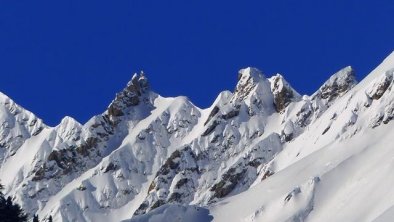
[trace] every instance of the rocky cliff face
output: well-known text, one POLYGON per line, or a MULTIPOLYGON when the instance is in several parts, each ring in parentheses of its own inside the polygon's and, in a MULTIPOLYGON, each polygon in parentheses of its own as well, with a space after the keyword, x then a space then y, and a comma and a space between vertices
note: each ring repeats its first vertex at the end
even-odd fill
POLYGON ((146 97, 149 92, 149 85, 148 81, 143 72, 138 75, 134 74, 132 78, 125 88, 121 92, 116 95, 116 97, 109 106, 107 112, 109 116, 112 119, 120 116, 124 116, 126 111, 131 107, 136 106, 142 101, 149 99, 146 97))
POLYGON ((284 80, 283 76, 279 74, 276 75, 270 78, 271 86, 271 91, 273 92, 274 100, 274 104, 277 112, 283 112, 286 107, 292 102, 298 101, 302 98, 301 97, 290 85, 286 80, 284 80))
MULTIPOLYGON (((239 70, 239 79, 234 92, 224 91, 217 98, 210 108, 199 109, 185 97, 164 98, 152 92, 145 74, 135 74, 125 88, 117 94, 104 113, 96 116, 83 125, 70 117, 65 117, 57 127, 48 127, 39 119, 16 104, 3 94, 0 99, 0 178, 6 186, 5 192, 15 198, 30 214, 39 213, 42 218, 52 214, 56 221, 116 221, 144 215, 170 204, 181 205, 195 205, 209 207, 229 197, 243 192, 269 179, 288 166, 313 152, 312 146, 318 148, 333 142, 351 138, 362 130, 365 124, 372 129, 390 122, 394 115, 391 90, 393 82, 392 69, 386 68, 372 77, 367 82, 356 85, 353 68, 346 67, 332 76, 311 96, 300 96, 279 73, 267 79, 256 67, 239 70)), ((290 203, 301 192, 301 188, 286 196, 286 202, 290 203)), ((301 212, 310 212, 310 207, 301 212)))

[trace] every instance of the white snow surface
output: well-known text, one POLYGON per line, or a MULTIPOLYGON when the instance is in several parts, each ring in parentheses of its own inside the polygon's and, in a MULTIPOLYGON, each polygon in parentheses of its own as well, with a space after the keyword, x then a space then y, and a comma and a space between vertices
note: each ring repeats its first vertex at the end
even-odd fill
POLYGON ((238 83, 234 92, 223 91, 209 108, 203 109, 197 107, 185 97, 164 98, 151 91, 146 77, 143 73, 134 75, 123 91, 118 94, 106 111, 82 125, 70 117, 65 117, 57 127, 49 127, 33 114, 19 106, 4 94, 0 94, 0 180, 5 186, 4 193, 13 197, 30 215, 37 214, 45 220, 50 214, 56 222, 97 222, 118 221, 131 222, 182 221, 255 222, 276 221, 392 221, 394 214, 394 151, 391 137, 394 133, 394 92, 393 88, 394 52, 359 83, 355 83, 352 67, 347 67, 334 74, 311 96, 300 96, 279 73, 268 79, 256 68, 240 69, 238 83), (284 109, 279 112, 273 105, 284 100, 284 109))

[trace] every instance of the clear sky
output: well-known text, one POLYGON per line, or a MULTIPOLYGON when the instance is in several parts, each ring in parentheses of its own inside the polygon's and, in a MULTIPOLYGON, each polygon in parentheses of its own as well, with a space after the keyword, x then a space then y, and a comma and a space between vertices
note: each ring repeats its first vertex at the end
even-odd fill
POLYGON ((84 123, 93 115, 103 112, 118 91, 122 89, 134 73, 143 69, 150 80, 153 90, 164 96, 186 95, 199 107, 208 107, 220 91, 234 88, 237 80, 237 70, 247 66, 259 67, 267 76, 280 72, 301 94, 312 94, 332 73, 350 64, 356 69, 358 79, 362 78, 394 49, 394 4, 389 0, 341 0, 319 1, 313 0, 231 1, 189 1, 181 0, 151 1, 122 0, 110 1, 93 0, 41 1, 22 0, 18 1, 0 1, 0 91, 8 95, 18 103, 37 115, 50 125, 56 125, 66 114, 84 123))

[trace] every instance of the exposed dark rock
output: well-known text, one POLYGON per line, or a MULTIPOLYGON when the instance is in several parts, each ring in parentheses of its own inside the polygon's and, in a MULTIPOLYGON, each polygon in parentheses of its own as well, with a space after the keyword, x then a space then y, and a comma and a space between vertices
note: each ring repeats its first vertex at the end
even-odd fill
POLYGON ((124 195, 128 195, 134 192, 132 191, 134 190, 128 189, 124 189, 120 191, 122 192, 121 193, 124 195))
POLYGON ((261 165, 262 161, 263 163, 262 158, 258 158, 253 160, 249 162, 248 161, 248 165, 253 167, 256 168, 261 165))
POLYGON ((185 185, 189 180, 186 178, 184 178, 180 180, 176 183, 175 187, 178 189, 185 185))
POLYGON ((95 138, 91 138, 81 145, 77 147, 71 146, 65 149, 59 150, 54 150, 48 155, 47 160, 49 161, 53 161, 57 164, 55 166, 59 167, 61 170, 52 171, 54 170, 52 164, 50 168, 45 168, 45 172, 54 171, 50 173, 51 178, 69 174, 74 170, 80 170, 85 168, 87 164, 83 161, 79 161, 81 157, 90 158, 91 154, 96 155, 100 154, 98 150, 92 152, 94 147, 95 149, 99 140, 95 138))
POLYGON ((51 152, 48 156, 47 160, 50 161, 55 161, 57 165, 61 168, 65 168, 64 163, 65 158, 63 157, 64 152, 55 150, 51 152))
POLYGON ((325 128, 326 129, 322 132, 322 136, 323 135, 328 132, 331 126, 329 124, 329 126, 325 128))
POLYGON ((105 131, 106 132, 111 135, 113 135, 114 131, 114 127, 116 126, 116 123, 112 121, 111 120, 109 116, 107 115, 109 114, 105 114, 101 116, 102 120, 101 122, 100 120, 100 125, 105 131))
POLYGON ((150 185, 148 190, 148 194, 155 189, 156 185, 156 184, 153 180, 150 185))
POLYGON ((35 118, 30 122, 29 126, 31 127, 34 126, 37 122, 38 121, 37 118, 35 118))
POLYGON ((219 107, 215 106, 212 110, 209 116, 208 117, 208 118, 204 124, 204 127, 216 114, 220 111, 219 107))
POLYGON ((219 124, 220 122, 217 120, 216 120, 212 122, 203 133, 202 136, 206 136, 212 133, 219 124))
POLYGON ((143 72, 141 72, 140 75, 135 74, 132 79, 128 84, 126 88, 124 88, 121 92, 116 95, 116 97, 113 102, 109 105, 108 110, 108 115, 111 117, 117 117, 125 115, 124 110, 129 107, 138 105, 141 102, 142 98, 140 98, 143 94, 149 90, 149 84, 143 72))
POLYGON ((216 198, 222 198, 228 195, 236 186, 241 180, 246 172, 246 169, 242 169, 239 173, 237 169, 238 168, 230 168, 222 177, 221 181, 217 183, 212 187, 211 187, 210 191, 214 192, 210 200, 211 201, 216 198))
POLYGON ((384 117, 383 115, 380 115, 376 116, 374 119, 373 117, 373 122, 371 123, 371 127, 374 128, 375 128, 381 125, 382 122, 384 117))
POLYGON ((84 156, 88 156, 89 152, 90 149, 95 148, 100 141, 98 138, 93 137, 89 137, 86 141, 86 142, 76 148, 76 151, 80 154, 84 156))
POLYGON ((287 142, 291 141, 294 137, 294 134, 292 133, 288 133, 286 134, 283 130, 281 133, 282 142, 287 142))
POLYGON ((151 210, 155 209, 165 204, 165 201, 163 200, 158 200, 151 206, 151 210))
POLYGON ((356 85, 355 74, 354 70, 349 66, 341 70, 332 76, 331 76, 329 80, 327 80, 319 90, 317 94, 315 94, 315 97, 318 96, 322 99, 327 100, 329 103, 338 97, 341 96, 347 92, 356 85))
POLYGON ((118 117, 119 116, 123 116, 124 114, 122 110, 118 107, 117 107, 114 105, 110 105, 108 108, 108 113, 110 116, 114 116, 118 117))
POLYGON ((82 184, 76 189, 80 191, 85 191, 87 188, 83 185, 82 184))
POLYGON ((43 131, 44 127, 40 126, 36 131, 32 133, 32 136, 37 136, 38 135, 43 131))
POLYGON ((149 207, 149 203, 146 201, 144 201, 134 213, 134 215, 141 215, 145 213, 146 213, 146 212, 149 207))
POLYGON ((264 174, 262 178, 262 180, 264 180, 273 175, 275 173, 269 170, 267 170, 264 174))
POLYGON ((291 91, 283 90, 278 94, 274 95, 274 105, 277 112, 283 112, 287 106, 291 103, 292 100, 291 99, 293 96, 293 92, 291 91))
POLYGON ((388 124, 393 118, 393 116, 391 116, 387 118, 383 121, 384 124, 388 124))
POLYGON ((106 173, 110 171, 114 171, 118 169, 118 166, 114 164, 112 162, 108 164, 103 173, 106 173))
POLYGON ((304 107, 296 114, 297 118, 296 124, 302 127, 303 127, 307 126, 310 121, 310 119, 312 112, 310 106, 306 107, 304 107))
POLYGON ((238 75, 238 83, 234 92, 234 98, 237 100, 243 100, 248 96, 249 96, 251 92, 256 86, 263 77, 261 71, 255 68, 253 68, 249 67, 240 71, 238 75))
POLYGON ((214 143, 215 143, 219 141, 220 136, 219 135, 215 135, 213 139, 209 142, 214 143))
POLYGON ((44 162, 44 165, 38 169, 35 173, 34 178, 33 176, 32 181, 38 181, 44 179, 45 175, 45 173, 46 167, 44 162))
POLYGON ((158 171, 154 179, 151 183, 148 190, 148 196, 144 202, 139 208, 136 214, 143 214, 163 204, 170 202, 184 203, 185 198, 190 198, 194 191, 193 176, 199 173, 196 162, 196 157, 189 146, 183 149, 174 151, 171 155, 162 166, 158 171), (183 178, 176 182, 175 186, 176 190, 173 192, 169 192, 170 186, 177 175, 181 175, 183 178), (160 195, 156 194, 160 189, 160 195), (187 186, 184 190, 180 188, 187 186), (160 196, 158 201, 157 198, 158 196, 160 196))
POLYGON ((271 87, 273 92, 274 100, 274 105, 277 112, 283 112, 286 107, 293 101, 294 97, 295 96, 293 91, 289 85, 285 82, 282 76, 278 74, 272 78, 271 87))
POLYGON ((300 193, 301 193, 301 189, 298 187, 295 188, 295 189, 286 196, 284 200, 286 201, 284 202, 289 202, 292 198, 294 196, 300 193))
POLYGON ((206 136, 212 133, 215 129, 220 123, 221 119, 226 120, 228 120, 239 115, 240 111, 239 112, 240 106, 235 106, 235 109, 234 109, 229 112, 225 114, 220 115, 218 118, 213 121, 210 122, 211 118, 212 118, 219 112, 219 108, 215 107, 212 111, 209 118, 208 119, 205 123, 204 125, 205 125, 209 122, 211 123, 203 133, 202 136, 206 136))
POLYGON ((171 170, 176 169, 179 165, 179 161, 177 161, 175 160, 181 157, 181 153, 179 150, 175 150, 162 166, 156 175, 156 176, 161 175, 167 175, 170 171, 171 170))
POLYGON ((225 120, 231 119, 232 118, 238 116, 240 111, 237 109, 233 110, 231 110, 231 111, 227 113, 222 115, 222 118, 225 120))
POLYGON ((181 201, 183 196, 183 195, 177 192, 175 192, 171 194, 168 200, 169 203, 174 202, 176 203, 181 201))
POLYGON ((292 196, 291 192, 290 194, 288 194, 285 198, 285 202, 287 202, 291 200, 292 196))

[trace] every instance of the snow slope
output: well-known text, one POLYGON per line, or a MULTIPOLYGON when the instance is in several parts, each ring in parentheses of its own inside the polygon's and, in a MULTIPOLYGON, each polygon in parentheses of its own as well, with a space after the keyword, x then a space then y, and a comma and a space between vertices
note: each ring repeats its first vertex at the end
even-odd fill
POLYGON ((311 96, 301 96, 279 73, 267 79, 257 68, 246 68, 239 71, 239 80, 233 92, 225 91, 219 95, 211 107, 201 110, 185 97, 164 98, 152 91, 145 74, 135 74, 125 88, 117 94, 107 110, 82 125, 70 117, 65 117, 57 127, 49 127, 31 113, 16 104, 5 95, 0 94, 0 178, 5 187, 5 194, 10 195, 24 207, 30 215, 38 213, 42 219, 52 215, 55 221, 253 221, 389 221, 393 213, 394 178, 391 173, 394 154, 392 150, 390 137, 394 132, 392 120, 394 116, 394 94, 392 90, 394 67, 394 53, 388 57, 359 84, 355 79, 354 69, 346 67, 334 74, 311 96))

